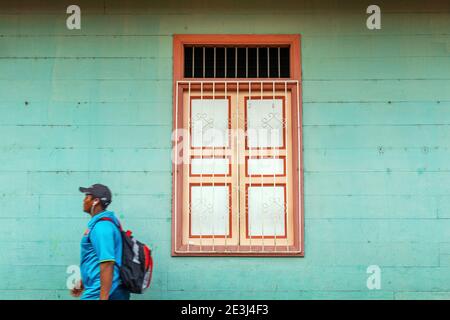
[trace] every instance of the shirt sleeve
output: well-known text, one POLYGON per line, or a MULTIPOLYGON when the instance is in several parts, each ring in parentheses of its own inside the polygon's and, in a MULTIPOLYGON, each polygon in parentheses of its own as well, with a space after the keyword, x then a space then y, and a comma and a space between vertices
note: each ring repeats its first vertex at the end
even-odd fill
POLYGON ((112 261, 116 261, 115 256, 114 228, 116 228, 112 222, 106 221, 97 222, 90 235, 90 238, 95 251, 100 262, 112 261))

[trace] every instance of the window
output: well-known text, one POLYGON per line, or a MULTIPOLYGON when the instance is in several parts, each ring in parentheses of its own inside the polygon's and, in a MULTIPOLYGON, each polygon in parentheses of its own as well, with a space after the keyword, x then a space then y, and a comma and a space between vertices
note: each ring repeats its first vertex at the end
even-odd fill
POLYGON ((174 114, 172 248, 172 256, 208 256, 212 255, 241 256, 261 255, 266 256, 303 256, 303 203, 301 135, 300 37, 295 35, 175 35, 174 43, 174 114))
POLYGON ((184 77, 187 78, 283 78, 289 78, 289 60, 290 52, 288 46, 275 46, 270 47, 258 46, 184 46, 184 77))

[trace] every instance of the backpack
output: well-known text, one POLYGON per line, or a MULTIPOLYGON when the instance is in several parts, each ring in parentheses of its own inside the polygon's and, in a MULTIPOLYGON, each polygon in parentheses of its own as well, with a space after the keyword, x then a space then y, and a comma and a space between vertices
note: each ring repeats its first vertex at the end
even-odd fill
POLYGON ((132 293, 141 294, 149 287, 152 276, 153 268, 153 260, 150 248, 146 245, 138 241, 132 236, 132 232, 129 230, 125 232, 120 224, 118 226, 113 219, 105 217, 96 221, 109 221, 119 228, 122 238, 122 264, 120 268, 120 277, 124 286, 132 293))

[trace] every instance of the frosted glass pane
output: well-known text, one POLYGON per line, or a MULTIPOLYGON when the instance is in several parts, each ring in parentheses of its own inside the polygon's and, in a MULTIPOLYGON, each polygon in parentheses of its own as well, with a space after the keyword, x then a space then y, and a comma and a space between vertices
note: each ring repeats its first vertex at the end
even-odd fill
POLYGON ((259 187, 248 187, 248 207, 249 235, 252 236, 283 236, 285 232, 284 209, 285 204, 284 193, 284 187, 280 186, 271 187, 267 186, 259 187))
POLYGON ((222 174, 224 175, 229 174, 229 158, 192 158, 191 161, 191 174, 222 174))
POLYGON ((192 102, 191 118, 192 140, 192 147, 228 147, 228 125, 229 121, 228 116, 228 99, 193 99, 192 102))
POLYGON ((284 160, 280 158, 263 158, 259 159, 249 158, 247 164, 248 175, 278 175, 284 173, 284 160))
POLYGON ((191 186, 191 229, 192 235, 223 235, 228 234, 229 222, 229 186, 191 186))
POLYGON ((248 147, 253 148, 261 148, 282 147, 283 143, 284 125, 282 107, 282 99, 250 99, 247 103, 247 131, 248 147))

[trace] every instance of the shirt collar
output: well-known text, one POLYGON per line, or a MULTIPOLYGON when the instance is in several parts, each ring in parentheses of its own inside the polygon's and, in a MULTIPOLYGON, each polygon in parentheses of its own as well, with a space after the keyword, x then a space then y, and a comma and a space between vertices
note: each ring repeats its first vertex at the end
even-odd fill
POLYGON ((111 211, 106 210, 96 215, 91 218, 88 224, 88 227, 92 227, 98 220, 102 218, 107 217, 114 219, 114 213, 111 211))

